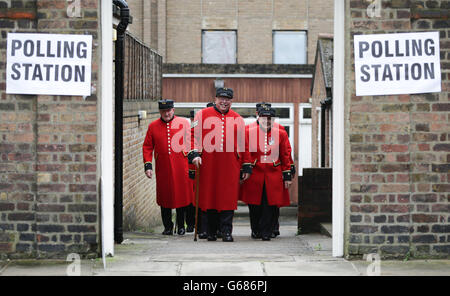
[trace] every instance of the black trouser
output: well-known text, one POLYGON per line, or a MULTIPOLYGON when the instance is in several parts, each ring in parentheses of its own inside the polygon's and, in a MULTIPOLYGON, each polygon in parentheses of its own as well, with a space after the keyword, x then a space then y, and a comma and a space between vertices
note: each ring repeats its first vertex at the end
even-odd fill
POLYGON ((207 212, 205 211, 201 211, 199 208, 198 217, 198 233, 207 233, 208 225, 208 221, 207 212))
POLYGON ((273 231, 279 231, 279 224, 280 208, 278 207, 276 207, 274 219, 274 224, 273 231))
POLYGON ((217 234, 217 230, 220 230, 223 234, 227 233, 231 234, 232 232, 232 222, 234 214, 233 210, 218 211, 209 209, 211 210, 207 210, 207 231, 208 235, 215 235, 217 234))
POLYGON ((194 227, 195 223, 195 208, 192 203, 186 207, 185 216, 186 214, 185 218, 187 226, 191 226, 194 227))
MULTIPOLYGON (((165 229, 169 229, 173 228, 172 215, 172 210, 171 208, 167 208, 161 207, 161 215, 163 224, 165 229)), ((181 208, 176 208, 176 221, 178 229, 183 228, 184 228, 184 217, 186 209, 186 207, 179 207, 181 208)))
POLYGON ((276 213, 277 206, 272 206, 268 205, 266 188, 264 183, 263 187, 263 191, 261 199, 261 205, 253 205, 249 204, 249 209, 251 228, 253 232, 261 234, 261 236, 265 236, 270 237, 273 231, 274 227, 274 220, 276 213))

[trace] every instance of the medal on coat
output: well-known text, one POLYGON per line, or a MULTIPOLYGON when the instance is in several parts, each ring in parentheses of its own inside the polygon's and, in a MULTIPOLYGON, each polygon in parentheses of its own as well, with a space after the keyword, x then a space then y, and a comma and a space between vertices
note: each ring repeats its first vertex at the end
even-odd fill
POLYGON ((273 145, 275 141, 274 140, 271 136, 268 142, 269 145, 273 145))

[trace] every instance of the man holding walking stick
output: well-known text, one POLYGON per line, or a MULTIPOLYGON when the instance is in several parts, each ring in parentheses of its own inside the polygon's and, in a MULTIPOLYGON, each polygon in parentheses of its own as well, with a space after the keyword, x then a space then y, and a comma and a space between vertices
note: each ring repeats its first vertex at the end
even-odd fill
POLYGON ((198 206, 201 210, 206 211, 208 219, 207 241, 217 241, 217 231, 219 227, 222 234, 222 240, 226 242, 232 242, 232 223, 234 212, 237 208, 241 165, 241 156, 244 160, 242 167, 244 180, 248 179, 251 173, 251 163, 244 161, 250 157, 245 150, 245 125, 242 117, 231 109, 233 90, 228 88, 220 88, 216 90, 215 106, 204 109, 197 113, 191 127, 191 150, 188 155, 189 162, 193 164, 198 168, 200 173, 198 190, 199 197, 198 206))

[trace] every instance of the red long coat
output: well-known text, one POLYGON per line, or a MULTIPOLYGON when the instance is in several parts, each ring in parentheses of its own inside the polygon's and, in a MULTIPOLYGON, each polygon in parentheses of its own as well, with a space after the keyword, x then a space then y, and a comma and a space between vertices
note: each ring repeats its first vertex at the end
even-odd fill
POLYGON ((143 146, 143 155, 144 163, 152 162, 154 151, 155 164, 157 200, 157 204, 165 208, 177 208, 186 206, 192 203, 194 198, 192 183, 189 178, 188 173, 187 151, 189 147, 189 135, 190 126, 187 120, 175 116, 170 122, 165 122, 161 119, 155 120, 149 125, 143 146))
POLYGON ((209 107, 198 112, 195 116, 191 131, 191 140, 192 148, 201 153, 202 165, 200 166, 199 195, 199 207, 204 211, 210 209, 214 209, 220 211, 237 209, 237 203, 239 195, 239 186, 241 163, 241 157, 248 158, 248 154, 245 153, 245 125, 242 117, 231 109, 225 114, 220 113, 215 107, 209 107), (227 141, 232 141, 232 144, 227 145, 227 141), (232 125, 233 121, 237 124, 232 125))
POLYGON ((247 204, 260 205, 264 182, 266 187, 268 204, 279 207, 290 205, 289 192, 284 186, 283 176, 282 173, 290 170, 290 146, 288 136, 285 130, 275 126, 267 133, 261 130, 257 123, 246 130, 246 145, 250 152, 250 158, 253 164, 253 170, 250 178, 242 184, 240 194, 240 199, 247 204), (250 135, 257 135, 256 141, 252 141, 250 135))

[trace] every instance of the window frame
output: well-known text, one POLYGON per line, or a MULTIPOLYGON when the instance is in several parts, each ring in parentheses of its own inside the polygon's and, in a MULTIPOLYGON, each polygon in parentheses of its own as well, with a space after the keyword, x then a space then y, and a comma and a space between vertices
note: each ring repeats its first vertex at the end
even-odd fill
POLYGON ((308 31, 306 30, 272 30, 272 63, 278 65, 289 64, 304 65, 308 64, 308 31), (276 63, 275 58, 275 34, 279 32, 281 33, 286 32, 290 32, 294 33, 303 32, 305 35, 305 41, 304 58, 305 62, 303 64, 301 63, 276 63))
POLYGON ((234 32, 235 38, 235 62, 233 63, 218 63, 221 64, 238 64, 238 34, 237 30, 227 30, 213 29, 215 30, 208 29, 205 29, 201 30, 201 64, 218 64, 216 63, 205 63, 204 60, 204 37, 206 32, 234 32))

